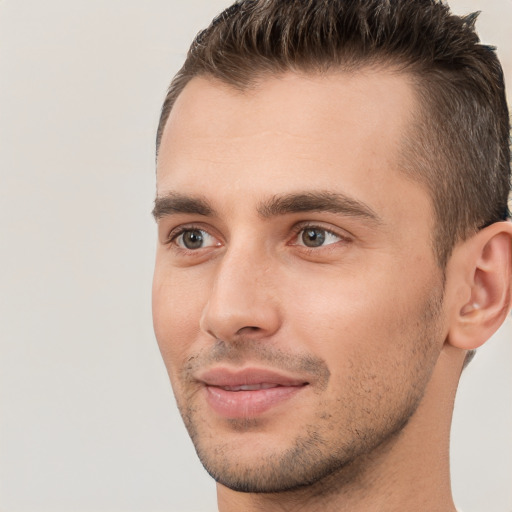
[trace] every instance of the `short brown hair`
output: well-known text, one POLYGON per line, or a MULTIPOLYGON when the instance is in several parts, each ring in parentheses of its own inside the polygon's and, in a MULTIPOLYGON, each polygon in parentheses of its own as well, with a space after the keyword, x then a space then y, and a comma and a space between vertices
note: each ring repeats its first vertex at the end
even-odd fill
POLYGON ((403 171, 427 186, 432 198, 436 221, 433 244, 439 265, 444 268, 455 243, 485 226, 510 217, 507 205, 510 188, 510 125, 502 69, 493 47, 481 44, 474 28, 477 13, 462 17, 453 15, 446 4, 439 0, 240 0, 217 16, 206 30, 199 33, 190 47, 185 63, 171 83, 163 106, 157 134, 157 154, 166 122, 176 99, 188 82, 195 76, 209 76, 241 90, 254 86, 264 77, 292 71, 324 73, 330 70, 352 71, 363 67, 390 66, 412 77, 419 99, 419 115, 412 134, 407 139, 402 156, 403 171))

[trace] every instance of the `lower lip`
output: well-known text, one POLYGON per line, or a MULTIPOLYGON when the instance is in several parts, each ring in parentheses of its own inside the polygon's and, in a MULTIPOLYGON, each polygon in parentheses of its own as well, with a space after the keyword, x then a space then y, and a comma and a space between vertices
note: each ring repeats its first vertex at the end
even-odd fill
POLYGON ((307 386, 303 385, 301 386, 280 386, 273 388, 248 391, 228 391, 218 387, 212 386, 206 386, 207 401, 211 408, 219 415, 229 418, 245 418, 259 415, 280 404, 290 399, 307 386))

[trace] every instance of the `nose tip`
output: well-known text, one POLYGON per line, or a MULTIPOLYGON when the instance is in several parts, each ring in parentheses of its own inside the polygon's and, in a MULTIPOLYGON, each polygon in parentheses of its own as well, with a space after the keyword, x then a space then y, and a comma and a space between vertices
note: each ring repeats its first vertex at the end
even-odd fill
POLYGON ((255 264, 249 266, 227 259, 220 264, 210 295, 200 318, 200 329, 214 338, 228 342, 242 339, 262 339, 270 337, 279 329, 280 321, 279 309, 276 298, 275 281, 270 272, 255 264))
POLYGON ((212 337, 227 342, 243 339, 269 338, 278 329, 279 321, 277 313, 267 301, 247 301, 248 297, 239 295, 233 301, 222 299, 218 295, 210 299, 203 312, 200 322, 200 329, 212 337))

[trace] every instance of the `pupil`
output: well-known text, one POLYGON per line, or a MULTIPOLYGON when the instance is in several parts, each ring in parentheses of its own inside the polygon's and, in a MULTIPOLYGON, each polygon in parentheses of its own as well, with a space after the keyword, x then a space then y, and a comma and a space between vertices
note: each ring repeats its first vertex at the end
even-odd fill
POLYGON ((203 242, 203 236, 199 230, 187 231, 189 232, 184 233, 183 238, 183 243, 187 249, 197 249, 201 247, 203 242))
POLYGON ((310 247, 318 247, 322 245, 325 241, 325 231, 318 229, 307 229, 303 232, 302 239, 305 246, 310 247))

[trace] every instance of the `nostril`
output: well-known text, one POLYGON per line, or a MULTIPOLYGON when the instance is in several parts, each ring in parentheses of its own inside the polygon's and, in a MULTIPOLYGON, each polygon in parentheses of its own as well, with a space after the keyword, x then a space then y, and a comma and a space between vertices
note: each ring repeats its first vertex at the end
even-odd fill
POLYGON ((257 332, 261 331, 261 328, 256 326, 246 326, 238 330, 236 334, 244 334, 250 333, 257 332))

